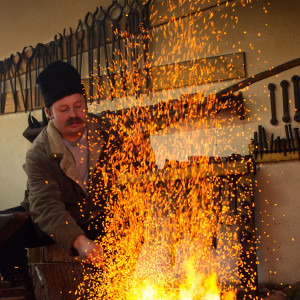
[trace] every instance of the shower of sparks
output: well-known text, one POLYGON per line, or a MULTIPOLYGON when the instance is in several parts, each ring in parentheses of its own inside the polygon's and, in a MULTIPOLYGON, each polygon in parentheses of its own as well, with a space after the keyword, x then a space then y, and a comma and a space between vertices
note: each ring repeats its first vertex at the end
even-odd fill
MULTIPOLYGON (((128 142, 109 159, 110 170, 102 170, 105 184, 96 192, 103 194, 111 181, 112 183, 105 205, 106 215, 105 225, 106 235, 98 241, 105 251, 105 272, 90 265, 84 263, 84 280, 77 290, 78 299, 117 299, 132 300, 144 299, 181 300, 185 299, 230 300, 236 298, 237 288, 240 284, 249 295, 255 288, 255 270, 239 257, 244 250, 241 241, 247 241, 249 237, 241 237, 242 215, 246 221, 253 222, 251 212, 253 208, 247 188, 254 186, 251 180, 246 181, 240 176, 233 177, 228 171, 220 176, 208 156, 218 157, 218 151, 214 150, 216 145, 221 142, 234 152, 234 147, 229 145, 237 134, 229 130, 226 135, 220 134, 223 122, 232 123, 232 128, 237 117, 234 111, 226 115, 226 122, 223 115, 215 113, 223 110, 227 105, 217 103, 214 96, 203 97, 212 84, 204 82, 203 90, 192 96, 183 97, 176 101, 166 101, 173 98, 171 91, 162 91, 165 103, 157 107, 155 114, 146 108, 128 110, 122 115, 114 117, 113 124, 124 123, 129 114, 137 114, 131 124, 128 142), (155 159, 152 152, 140 150, 138 167, 133 167, 132 141, 137 144, 143 141, 136 138, 141 131, 153 134, 164 128, 171 128, 168 142, 160 144, 155 159), (167 155, 171 157, 159 171, 151 164, 167 155), (189 145, 183 145, 179 142, 182 135, 191 140, 189 145), (201 138, 203 142, 194 149, 194 141, 201 138), (120 183, 119 178, 128 178, 128 184, 120 183), (182 157, 182 163, 172 158, 176 156, 182 157), (151 160, 150 167, 144 162, 151 160), (166 178, 167 174, 171 174, 171 180, 166 178), (159 175, 162 169, 165 176, 159 175), (172 128, 176 133, 172 135, 172 128), (241 275, 241 268, 245 271, 241 275)), ((207 11, 207 0, 198 1, 205 9, 200 9, 190 16, 186 13, 193 8, 193 4, 187 1, 181 0, 177 9, 172 1, 164 1, 169 14, 173 14, 174 10, 181 9, 188 17, 177 19, 173 16, 169 22, 153 29, 149 33, 150 46, 149 65, 162 65, 187 59, 191 57, 200 58, 217 55, 224 36, 238 24, 238 17, 234 16, 237 1, 228 1, 222 5, 228 8, 221 14, 220 1, 215 1, 217 6, 207 11), (220 15, 221 27, 215 24, 216 15, 220 15)), ((120 55, 119 64, 123 63, 127 83, 131 84, 132 90, 127 94, 136 96, 145 84, 145 71, 143 67, 142 38, 125 35, 121 37, 127 40, 127 49, 131 50, 138 45, 139 54, 134 62, 130 50, 127 57, 120 55)), ((97 86, 99 96, 110 90, 114 94, 113 98, 127 96, 123 89, 120 93, 110 83, 97 86)), ((208 64, 201 72, 208 74, 215 72, 208 64)), ((249 256, 256 251, 254 246, 249 250, 245 251, 244 255, 249 256)), ((151 79, 153 92, 159 83, 151 79)), ((241 1, 242 7, 252 2, 248 0, 241 1)), ((159 17, 159 12, 152 12, 151 18, 159 17)), ((256 234, 248 226, 251 238, 256 234)), ((110 70, 118 65, 114 63, 110 70)), ((175 77, 180 78, 179 72, 175 77)))

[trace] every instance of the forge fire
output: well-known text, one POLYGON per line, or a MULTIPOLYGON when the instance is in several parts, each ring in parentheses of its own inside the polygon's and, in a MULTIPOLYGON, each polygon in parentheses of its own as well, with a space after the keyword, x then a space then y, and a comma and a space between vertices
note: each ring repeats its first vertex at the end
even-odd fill
MULTIPOLYGON (((134 120, 130 124, 132 132, 138 131, 151 136, 169 128, 183 134, 188 131, 204 131, 203 141, 200 152, 204 155, 186 157, 185 145, 173 146, 172 136, 166 144, 160 144, 153 161, 169 154, 171 158, 177 152, 182 152, 185 161, 167 159, 164 164, 143 172, 143 165, 137 170, 128 169, 120 170, 114 186, 114 194, 119 201, 107 202, 106 236, 98 242, 105 248, 105 270, 97 272, 89 266, 85 267, 84 280, 76 292, 79 299, 85 299, 86 295, 92 299, 179 299, 235 299, 239 293, 254 298, 257 290, 256 251, 254 219, 253 185, 254 165, 250 157, 236 156, 220 157, 217 152, 212 156, 210 147, 216 143, 216 137, 224 124, 234 126, 235 118, 243 119, 245 111, 239 98, 221 100, 212 92, 207 97, 205 89, 191 95, 181 94, 181 99, 174 101, 166 86, 184 88, 181 78, 188 74, 187 85, 200 84, 224 79, 213 78, 217 67, 230 78, 238 77, 231 58, 221 57, 222 64, 217 63, 219 58, 201 61, 199 67, 189 67, 177 64, 173 67, 156 69, 156 74, 150 73, 153 64, 160 65, 176 60, 176 53, 181 53, 188 47, 188 55, 194 56, 222 39, 230 25, 234 29, 239 20, 236 16, 227 21, 228 14, 221 15, 224 25, 223 32, 215 31, 214 12, 207 14, 200 9, 189 18, 176 19, 151 30, 143 27, 142 35, 130 35, 115 28, 114 34, 124 41, 125 53, 115 45, 114 57, 118 58, 120 64, 117 68, 117 58, 111 72, 120 72, 131 90, 124 91, 120 82, 98 80, 100 74, 108 73, 108 69, 98 70, 90 80, 98 82, 96 92, 90 96, 106 97, 108 90, 113 91, 113 100, 122 107, 124 95, 134 95, 133 107, 125 110, 121 114, 113 116, 117 122, 121 120, 126 124, 128 119, 134 120), (135 105, 144 98, 139 96, 141 92, 151 92, 163 90, 165 100, 160 104, 145 107, 135 105), (172 45, 173 51, 161 56, 155 61, 146 41, 153 42, 159 38, 163 47, 172 45), (204 24, 202 37, 193 34, 200 19, 204 24), (216 113, 229 108, 229 112, 225 117, 216 113), (137 55, 134 59, 127 53, 127 49, 137 55), (143 73, 136 72, 141 65, 143 73), (212 34, 214 39, 207 39, 212 34)), ((168 1, 169 12, 188 8, 184 0, 177 8, 168 1)), ((160 15, 158 11, 151 11, 151 22, 160 15)), ((235 4, 227 2, 225 6, 230 6, 234 16, 235 4)), ((214 47, 211 55, 218 55, 218 47, 214 47)), ((97 110, 106 103, 101 101, 99 106, 90 106, 97 110)), ((226 138, 230 140, 234 138, 230 133, 226 138)), ((120 154, 118 160, 127 159, 120 154)), ((194 138, 190 133, 191 146, 194 138)))

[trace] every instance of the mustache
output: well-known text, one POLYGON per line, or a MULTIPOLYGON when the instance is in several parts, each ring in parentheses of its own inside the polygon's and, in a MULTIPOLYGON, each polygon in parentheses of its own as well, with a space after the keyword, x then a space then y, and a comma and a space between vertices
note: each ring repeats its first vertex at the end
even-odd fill
POLYGON ((84 121, 79 117, 74 117, 76 118, 71 117, 65 121, 65 126, 70 125, 73 123, 84 123, 84 121))

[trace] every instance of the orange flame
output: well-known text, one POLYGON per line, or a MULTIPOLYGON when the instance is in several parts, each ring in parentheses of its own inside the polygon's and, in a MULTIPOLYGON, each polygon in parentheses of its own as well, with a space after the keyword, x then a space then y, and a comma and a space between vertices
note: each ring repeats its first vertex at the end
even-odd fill
POLYGON ((136 281, 131 284, 131 288, 127 296, 126 300, 159 300, 196 300, 200 299, 209 300, 232 300, 236 299, 236 294, 234 290, 231 290, 222 292, 217 280, 217 274, 214 272, 206 276, 195 270, 193 260, 191 260, 186 263, 186 269, 187 273, 182 283, 180 283, 176 288, 174 285, 152 282, 148 279, 141 281, 136 281))

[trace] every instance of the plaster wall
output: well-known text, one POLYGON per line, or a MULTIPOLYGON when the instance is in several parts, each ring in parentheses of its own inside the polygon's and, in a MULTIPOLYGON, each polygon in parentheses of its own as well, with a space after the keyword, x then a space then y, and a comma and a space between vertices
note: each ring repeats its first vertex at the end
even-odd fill
MULTIPOLYGON (((233 1, 185 18, 181 20, 160 26, 152 32, 151 51, 152 64, 157 65, 243 51, 246 58, 246 75, 250 76, 299 57, 300 31, 298 13, 300 9, 300 2, 296 0, 255 1, 233 1)), ((300 68, 297 67, 252 85, 242 91, 247 112, 245 120, 240 120, 230 112, 222 112, 215 118, 171 127, 150 138, 156 154, 158 167, 162 167, 166 159, 185 160, 192 155, 225 156, 235 153, 244 155, 248 154, 248 143, 259 125, 264 125, 268 139, 271 133, 284 137, 284 124, 281 119, 283 113, 280 83, 283 79, 290 80, 293 75, 300 74, 300 68), (277 87, 275 92, 278 123, 275 127, 270 124, 271 117, 268 85, 272 81, 277 87)), ((300 210, 299 203, 299 162, 293 161, 286 163, 262 164, 257 174, 257 183, 255 199, 257 208, 257 234, 259 238, 259 278, 260 282, 292 283, 300 280, 300 222, 297 216, 300 210)), ((2 38, 5 42, 0 44, 0 58, 4 58, 28 45, 34 45, 38 42, 46 43, 53 39, 54 35, 66 28, 76 28, 78 19, 84 17, 87 11, 93 11, 100 1, 82 1, 30 1, 1 1, 0 8, 2 22, 0 26, 2 38)), ((24 112, 0 116, 0 209, 4 209, 18 204, 22 198, 26 187, 26 179, 22 167, 26 151, 31 144, 21 135, 27 126, 27 116, 24 112)), ((138 104, 156 103, 160 101, 179 97, 183 93, 202 92, 206 95, 233 84, 229 81, 154 93, 148 97, 142 96, 138 104)), ((98 112, 107 108, 113 109, 135 104, 135 99, 118 99, 113 103, 105 101, 99 106, 91 106, 90 111, 98 112)), ((290 83, 289 92, 291 117, 293 115, 293 91, 290 83)), ((41 111, 34 111, 33 115, 41 120, 41 111)), ((292 127, 298 127, 298 123, 292 120, 292 127)))

